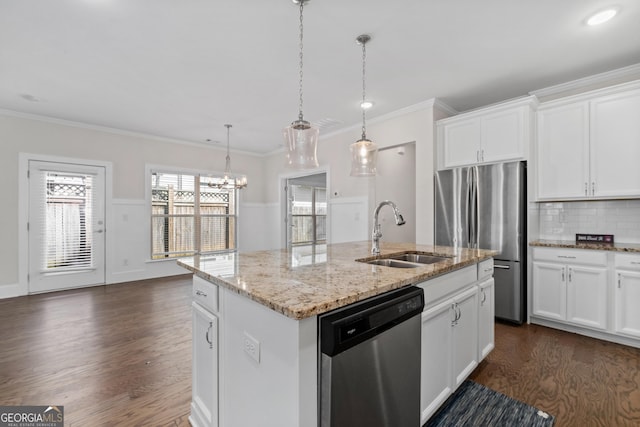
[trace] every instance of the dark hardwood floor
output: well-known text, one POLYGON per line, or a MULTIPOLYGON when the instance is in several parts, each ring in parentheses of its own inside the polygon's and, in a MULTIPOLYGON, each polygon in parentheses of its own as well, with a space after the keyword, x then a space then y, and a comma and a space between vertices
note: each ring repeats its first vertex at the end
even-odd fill
MULTIPOLYGON (((190 276, 175 277, 0 300, 0 405, 65 405, 65 426, 187 426, 191 393, 191 353, 190 276)), ((496 348, 472 375, 472 379, 493 389, 547 411, 556 417, 556 426, 640 426, 640 350, 533 325, 513 326, 497 323, 496 328, 496 348)))
POLYGON ((496 323, 496 347, 472 374, 471 379, 490 388, 543 410, 556 417, 556 427, 601 426, 611 427, 640 426, 640 350, 536 325, 514 326, 496 323))
POLYGON ((191 316, 190 311, 191 277, 187 276, 104 286, 0 300, 0 405, 64 405, 66 426, 187 426, 191 393, 191 316))

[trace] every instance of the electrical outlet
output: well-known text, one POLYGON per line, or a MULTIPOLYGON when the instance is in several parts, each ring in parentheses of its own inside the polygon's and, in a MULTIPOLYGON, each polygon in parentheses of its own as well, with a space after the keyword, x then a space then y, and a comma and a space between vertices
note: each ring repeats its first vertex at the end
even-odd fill
POLYGON ((246 332, 244 332, 244 351, 250 356, 258 363, 260 363, 260 342, 254 338, 246 332))

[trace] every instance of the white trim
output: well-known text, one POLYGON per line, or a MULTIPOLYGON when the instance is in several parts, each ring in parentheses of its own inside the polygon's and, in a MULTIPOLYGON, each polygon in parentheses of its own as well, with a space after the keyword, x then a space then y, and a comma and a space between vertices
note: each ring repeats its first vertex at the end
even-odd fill
POLYGON ((27 295, 28 291, 29 255, 27 226, 29 210, 29 183, 27 175, 29 168, 29 161, 37 161, 63 163, 78 165, 86 165, 100 167, 104 167, 105 171, 105 276, 105 285, 112 272, 113 259, 112 255, 114 242, 109 232, 113 224, 112 199, 113 189, 113 166, 111 162, 87 159, 64 157, 20 152, 18 170, 18 226, 18 295, 27 295))
MULTIPOLYGON (((59 125, 72 127, 96 131, 131 137, 148 139, 162 142, 208 148, 219 151, 226 152, 226 148, 221 146, 213 145, 207 142, 181 140, 150 134, 91 124, 56 118, 48 116, 34 114, 0 108, 0 115, 37 121, 59 125)), ((230 149, 231 153, 257 157, 263 157, 266 155, 248 151, 230 149)))
POLYGON ((0 299, 12 298, 22 296, 26 294, 23 292, 21 284, 15 283, 16 284, 0 285, 0 299))
POLYGON ((542 98, 581 89, 600 84, 606 83, 615 80, 628 78, 631 79, 636 79, 640 78, 640 63, 617 69, 579 79, 544 88, 531 91, 528 93, 539 98, 542 98))

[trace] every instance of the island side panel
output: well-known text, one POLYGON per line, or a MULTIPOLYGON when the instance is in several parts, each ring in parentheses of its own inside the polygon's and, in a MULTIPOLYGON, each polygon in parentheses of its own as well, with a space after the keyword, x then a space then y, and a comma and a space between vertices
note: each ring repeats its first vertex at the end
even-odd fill
POLYGON ((221 409, 221 425, 227 427, 263 426, 268 427, 317 427, 317 316, 295 321, 229 290, 221 288, 224 307, 223 327, 221 332, 222 346, 220 397, 221 409), (254 360, 245 350, 245 339, 246 333, 259 342, 259 361, 254 360))

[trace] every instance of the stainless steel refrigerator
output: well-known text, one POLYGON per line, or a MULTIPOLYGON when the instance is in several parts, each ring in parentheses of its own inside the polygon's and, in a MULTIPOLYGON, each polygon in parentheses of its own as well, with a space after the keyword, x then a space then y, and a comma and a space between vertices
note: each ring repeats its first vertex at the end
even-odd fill
POLYGON ((497 318, 520 324, 525 320, 526 311, 526 162, 512 162, 506 163, 459 168, 435 172, 435 244, 440 245, 467 248, 493 249, 499 252, 494 258, 495 300, 495 314, 497 318))

